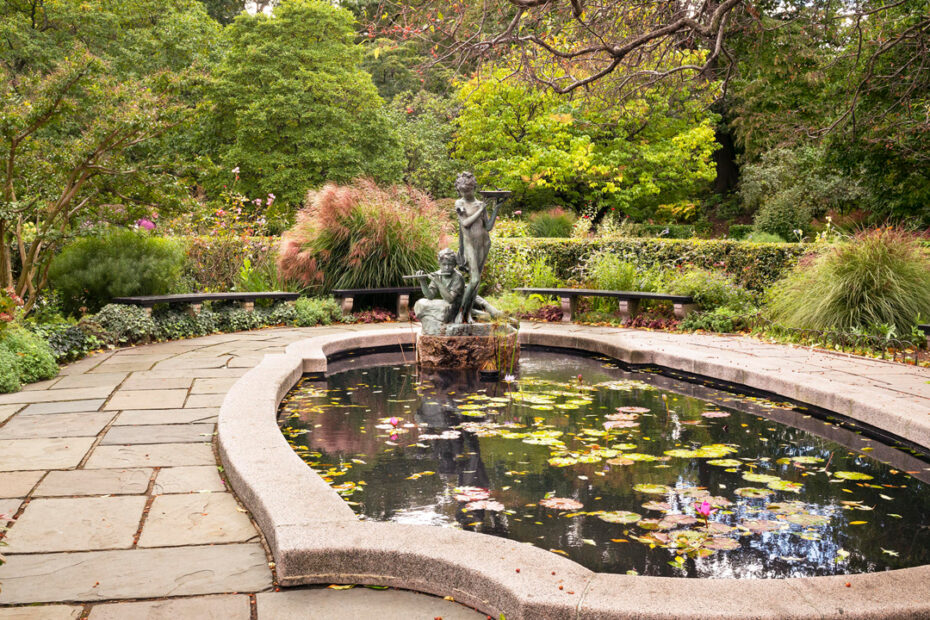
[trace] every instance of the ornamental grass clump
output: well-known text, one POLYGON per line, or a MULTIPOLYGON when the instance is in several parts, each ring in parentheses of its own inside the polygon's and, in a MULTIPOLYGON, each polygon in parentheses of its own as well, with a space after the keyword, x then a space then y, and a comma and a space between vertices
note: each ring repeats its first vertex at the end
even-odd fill
POLYGON ((861 233, 825 253, 810 264, 801 263, 795 270, 775 285, 770 293, 768 307, 770 318, 777 323, 790 327, 810 329, 870 330, 882 325, 891 326, 898 335, 909 334, 920 318, 930 316, 930 264, 915 235, 896 228, 884 228, 861 233))
POLYGON ((560 207, 555 207, 548 210, 535 213, 530 216, 528 226, 529 235, 532 237, 544 238, 561 237, 571 237, 576 216, 560 207))
POLYGON ((299 213, 296 225, 283 236, 277 263, 280 274, 284 279, 297 281, 307 287, 318 286, 322 292, 344 288, 375 288, 403 284, 402 276, 437 268, 437 251, 445 242, 451 219, 423 192, 405 186, 380 187, 371 180, 362 179, 345 186, 328 184, 320 190, 308 194, 305 208, 299 213))

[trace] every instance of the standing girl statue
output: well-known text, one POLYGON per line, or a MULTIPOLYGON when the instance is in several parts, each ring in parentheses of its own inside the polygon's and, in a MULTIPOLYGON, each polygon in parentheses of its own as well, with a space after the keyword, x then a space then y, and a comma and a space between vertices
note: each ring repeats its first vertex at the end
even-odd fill
POLYGON ((473 323, 472 311, 484 266, 487 259, 491 244, 489 233, 493 227, 498 213, 499 203, 496 203, 492 212, 489 216, 484 202, 476 199, 477 182, 471 172, 463 172, 456 178, 455 187, 460 196, 454 205, 459 222, 459 246, 458 261, 460 266, 467 267, 469 276, 462 300, 461 322, 473 323))

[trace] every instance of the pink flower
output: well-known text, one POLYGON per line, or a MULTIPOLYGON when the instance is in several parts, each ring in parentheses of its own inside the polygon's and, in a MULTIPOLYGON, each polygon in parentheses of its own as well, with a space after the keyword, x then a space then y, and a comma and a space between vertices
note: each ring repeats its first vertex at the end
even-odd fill
POLYGON ((398 425, 399 421, 396 417, 391 417, 389 421, 389 422, 392 426, 396 426, 398 425))
POLYGON ((702 516, 706 519, 714 512, 716 511, 708 501, 703 500, 701 504, 695 508, 696 512, 702 516))
POLYGON ((142 228, 150 231, 155 228, 155 224, 148 219, 144 218, 137 220, 135 224, 138 228, 142 228))
POLYGON ((217 216, 223 216, 227 213, 222 209, 219 209, 216 213, 217 216))
POLYGON ((515 212, 514 210, 514 215, 518 215, 516 216, 522 215, 522 210, 516 210, 515 212))

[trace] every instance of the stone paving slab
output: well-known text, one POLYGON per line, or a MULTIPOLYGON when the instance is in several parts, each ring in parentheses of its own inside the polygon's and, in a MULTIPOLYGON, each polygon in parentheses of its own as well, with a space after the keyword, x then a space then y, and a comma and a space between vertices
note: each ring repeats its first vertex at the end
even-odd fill
POLYGON ((240 508, 230 493, 206 493, 200 494, 162 495, 156 497, 150 509, 138 544, 139 548, 150 547, 238 542, 245 542, 257 538, 258 534, 244 510, 240 508))
POLYGON ((0 439, 23 439, 45 437, 67 437, 86 436, 95 437, 116 415, 112 412, 90 413, 79 413, 48 415, 17 415, 0 429, 0 439))
POLYGON ((17 404, 9 404, 5 405, 0 405, 0 424, 23 408, 23 405, 17 404))
POLYGON ((194 379, 190 377, 152 377, 140 376, 146 373, 133 373, 132 377, 123 383, 122 388, 126 390, 160 390, 183 389, 189 389, 193 383, 194 379))
POLYGON ((0 604, 22 604, 38 602, 85 602, 240 592, 258 592, 271 588, 271 572, 262 546, 255 543, 225 545, 46 554, 10 555, 7 562, 0 566, 0 604))
POLYGON ((95 437, 75 437, 73 438, 52 438, 30 439, 0 440, 0 471, 46 470, 53 469, 69 469, 77 466, 94 443, 95 437))
POLYGON ((99 445, 148 444, 178 443, 202 443, 212 441, 215 424, 164 424, 156 425, 115 426, 110 428, 99 445))
POLYGON ((44 553, 130 548, 139 525, 146 499, 142 496, 124 496, 120 497, 33 499, 7 534, 5 554, 44 553))
POLYGON ((205 491, 214 492, 221 492, 226 491, 226 486, 223 482, 215 465, 207 466, 175 467, 162 468, 158 473, 153 488, 153 495, 184 493, 196 493, 205 491))
POLYGON ((120 385, 127 377, 128 373, 122 372, 120 373, 78 374, 61 377, 59 381, 53 385, 53 389, 87 388, 92 387, 109 387, 114 389, 120 385))
POLYGON ((358 587, 348 590, 336 590, 313 588, 289 590, 272 593, 260 593, 256 595, 258 620, 320 620, 351 619, 404 620, 418 619, 467 620, 484 620, 487 616, 476 611, 441 598, 400 590, 373 590, 369 588, 358 587))
POLYGON ((174 599, 155 601, 102 604, 94 606, 88 616, 89 620, 179 620, 183 619, 200 620, 251 620, 251 607, 248 595, 220 595, 192 598, 174 599))
POLYGON ((8 518, 12 518, 16 513, 23 502, 19 499, 0 499, 0 515, 4 515, 5 519, 0 519, 0 523, 5 523, 8 518))
POLYGON ((22 411, 22 415, 54 414, 67 413, 92 412, 98 411, 105 401, 105 399, 101 398, 99 399, 79 400, 60 402, 47 402, 30 404, 22 411))
MULTIPOLYGON (((215 464, 214 454, 210 445, 201 443, 185 444, 159 444, 116 446, 101 446, 97 447, 85 465, 86 469, 109 468, 158 467, 186 466, 191 465, 211 465, 215 464)), ((0 456, 0 470, 2 470, 2 456, 0 456)))
POLYGON ((84 609, 80 606, 50 605, 39 606, 4 608, 0 608, 0 620, 77 620, 81 615, 84 609))
POLYGON ((218 408, 222 403, 225 397, 225 394, 194 394, 189 396, 184 404, 184 407, 189 408, 218 408))
POLYGON ((108 361, 96 367, 92 370, 88 371, 88 374, 127 372, 131 372, 147 370, 151 369, 155 365, 153 361, 143 359, 135 360, 131 358, 125 358, 121 360, 108 361))
POLYGON ((214 407, 209 408, 166 409, 152 410, 126 410, 120 413, 114 422, 114 426, 135 425, 182 424, 205 422, 215 423, 219 410, 214 407))
POLYGON ((23 391, 5 394, 0 394, 0 404, 14 404, 43 403, 61 401, 71 401, 106 398, 113 389, 105 386, 99 387, 78 388, 54 390, 30 391, 23 391))
POLYGON ((145 409, 179 408, 183 406, 188 390, 180 389, 170 389, 168 390, 145 390, 119 391, 114 393, 105 407, 106 410, 145 409))
POLYGON ((25 497, 29 492, 42 477, 45 472, 41 471, 22 471, 14 472, 0 473, 0 498, 10 498, 25 497))
POLYGON ((191 390, 191 394, 220 394, 225 395, 236 381, 238 378, 215 378, 211 379, 203 378, 199 378, 194 380, 191 390))
POLYGON ((227 356, 221 357, 197 357, 185 359, 181 358, 174 358, 160 362, 154 367, 156 370, 199 369, 213 369, 225 367, 232 357, 227 356))
POLYGON ((137 469, 112 469, 51 471, 33 492, 35 497, 84 496, 95 495, 141 495, 147 491, 153 470, 149 468, 137 469))
MULTIPOLYGON (((24 385, 21 388, 22 391, 37 391, 50 389, 58 383, 62 378, 56 376, 55 378, 24 385)), ((89 386, 76 386, 79 387, 91 387, 89 386)))

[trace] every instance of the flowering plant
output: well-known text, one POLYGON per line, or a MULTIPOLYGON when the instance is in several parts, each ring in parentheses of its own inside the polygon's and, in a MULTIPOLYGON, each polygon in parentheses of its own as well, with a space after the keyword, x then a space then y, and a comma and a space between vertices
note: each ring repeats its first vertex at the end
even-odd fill
POLYGON ((23 299, 18 296, 12 286, 5 289, 0 289, 0 334, 15 320, 18 308, 22 307, 24 303, 23 299))

